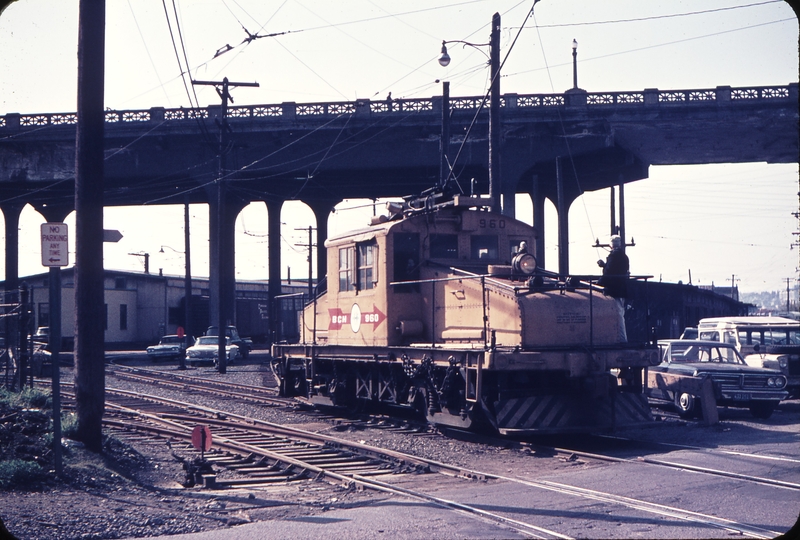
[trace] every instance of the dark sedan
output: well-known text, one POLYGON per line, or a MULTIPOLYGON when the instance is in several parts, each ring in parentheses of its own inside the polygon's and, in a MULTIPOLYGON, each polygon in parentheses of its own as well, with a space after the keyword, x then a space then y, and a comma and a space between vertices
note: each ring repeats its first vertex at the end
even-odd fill
MULTIPOLYGON (((651 373, 661 373, 686 376, 699 379, 709 376, 712 382, 717 405, 749 408, 753 416, 760 418, 769 418, 779 402, 787 397, 786 387, 786 378, 777 370, 748 366, 734 347, 726 343, 684 339, 658 341, 662 362, 657 366, 649 368, 651 373)), ((699 410, 698 396, 680 389, 675 385, 659 385, 647 384, 647 396, 655 401, 673 403, 682 417, 693 417, 699 410)))
MULTIPOLYGON (((155 362, 159 360, 175 360, 185 356, 187 345, 187 339, 185 336, 171 335, 167 335, 162 337, 157 345, 153 346, 147 347, 146 351, 148 358, 155 362)), ((193 337, 188 337, 188 346, 193 345, 195 341, 193 337)))

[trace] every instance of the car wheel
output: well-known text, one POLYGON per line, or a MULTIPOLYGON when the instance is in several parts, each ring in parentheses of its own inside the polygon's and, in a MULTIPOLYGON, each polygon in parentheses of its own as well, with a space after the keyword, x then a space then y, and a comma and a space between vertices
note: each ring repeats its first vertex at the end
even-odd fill
POLYGON ((693 395, 686 393, 676 393, 674 402, 680 417, 686 419, 694 417, 697 400, 693 395))
POLYGON ((777 405, 778 404, 774 402, 769 401, 765 402, 755 402, 750 404, 749 409, 751 413, 755 418, 764 419, 768 419, 772 414, 777 405))

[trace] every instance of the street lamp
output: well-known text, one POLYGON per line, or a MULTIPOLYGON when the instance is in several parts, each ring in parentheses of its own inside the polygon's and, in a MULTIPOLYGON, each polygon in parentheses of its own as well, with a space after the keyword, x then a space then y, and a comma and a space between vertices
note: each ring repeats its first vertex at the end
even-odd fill
POLYGON ((578 44, 576 39, 573 39, 572 45, 573 67, 573 89, 578 89, 577 76, 577 50, 578 44))
POLYGON ((500 68, 499 53, 500 24, 501 20, 499 13, 495 13, 492 18, 490 42, 486 44, 476 44, 459 40, 443 40, 441 54, 438 61, 441 66, 446 67, 450 62, 450 57, 447 51, 446 44, 451 43, 458 43, 478 49, 486 46, 490 46, 489 59, 491 82, 490 86, 489 113, 489 187, 490 207, 493 212, 502 212, 500 201, 500 196, 502 192, 502 184, 499 172, 499 149, 500 125, 499 115, 500 93, 500 81, 499 74, 500 68))

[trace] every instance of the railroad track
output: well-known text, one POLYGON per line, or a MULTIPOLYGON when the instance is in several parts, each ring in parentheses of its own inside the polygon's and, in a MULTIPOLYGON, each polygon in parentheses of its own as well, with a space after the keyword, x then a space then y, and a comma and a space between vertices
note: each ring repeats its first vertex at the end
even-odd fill
MULTIPOLYGON (((456 483, 479 480, 492 486, 503 483, 601 503, 612 508, 625 508, 652 515, 756 538, 772 538, 781 533, 757 526, 676 507, 558 482, 503 475, 456 467, 430 460, 316 433, 262 421, 220 410, 131 391, 108 388, 106 423, 120 438, 160 436, 171 441, 174 448, 190 449, 191 432, 197 425, 207 425, 213 430, 214 448, 206 454, 208 461, 236 474, 197 476, 210 488, 222 490, 263 487, 303 479, 322 479, 345 488, 367 488, 421 500, 504 525, 526 536, 538 538, 568 538, 564 533, 516 518, 513 512, 488 511, 485 507, 437 497, 426 492, 425 484, 431 482, 427 474, 436 473, 456 483)), ((574 456, 621 462, 644 462, 633 458, 620 458, 562 448, 545 449, 521 443, 532 448, 537 455, 574 456)), ((172 383, 191 393, 202 392, 209 381, 200 379, 188 385, 184 374, 172 383)), ((254 387, 240 386, 226 398, 233 399, 254 387)), ((773 487, 796 489, 800 486, 769 482, 760 482, 773 487)), ((148 379, 141 372, 124 375, 137 377, 143 383, 148 379)), ((724 474, 730 478, 751 482, 756 479, 724 474)), ((720 475, 720 471, 702 471, 706 474, 720 475)), ((234 386, 225 382, 226 389, 234 386)), ((675 465, 686 470, 686 465, 675 465)))
POLYGON ((107 369, 107 374, 115 378, 141 383, 170 388, 186 392, 196 392, 269 406, 290 406, 299 402, 295 400, 279 397, 276 388, 268 386, 258 386, 239 384, 225 380, 212 379, 168 371, 115 365, 112 369, 107 369))
MULTIPOLYGON (((213 449, 204 456, 207 462, 237 473, 240 478, 219 480, 214 474, 199 474, 209 489, 264 488, 277 483, 309 479, 325 479, 346 489, 367 488, 386 493, 410 497, 498 523, 534 538, 570 538, 563 534, 474 506, 440 498, 418 490, 405 488, 395 483, 377 480, 379 476, 437 473, 458 482, 469 481, 490 481, 494 476, 386 449, 371 446, 304 430, 279 425, 196 405, 131 391, 107 388, 104 425, 113 430, 118 438, 159 437, 169 439, 171 448, 181 442, 187 450, 194 430, 198 425, 214 427, 213 449)), ((65 405, 75 396, 64 391, 65 405)))

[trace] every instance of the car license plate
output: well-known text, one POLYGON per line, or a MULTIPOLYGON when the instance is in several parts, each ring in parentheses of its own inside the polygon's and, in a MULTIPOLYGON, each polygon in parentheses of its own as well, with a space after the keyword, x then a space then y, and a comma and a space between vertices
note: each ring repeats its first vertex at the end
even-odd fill
POLYGON ((750 394, 746 393, 734 393, 733 398, 734 396, 734 400, 741 401, 749 401, 750 399, 750 394))

